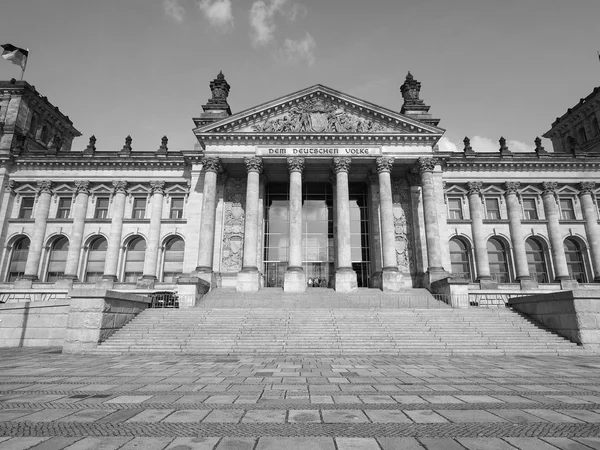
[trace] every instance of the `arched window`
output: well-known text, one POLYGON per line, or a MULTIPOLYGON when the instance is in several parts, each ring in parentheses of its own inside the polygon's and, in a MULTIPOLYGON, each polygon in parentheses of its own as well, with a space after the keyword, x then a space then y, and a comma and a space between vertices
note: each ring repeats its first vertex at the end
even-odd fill
POLYGON ((581 283, 585 283, 587 279, 585 269, 584 261, 581 246, 575 239, 567 238, 564 242, 564 248, 569 274, 571 278, 581 283))
POLYGON ((44 144, 48 143, 49 135, 49 130, 47 126, 45 124, 42 128, 42 130, 40 135, 40 139, 44 144))
POLYGON ((67 257, 69 246, 69 240, 65 237, 60 237, 59 239, 55 240, 51 247, 48 262, 46 281, 50 282, 54 282, 64 275, 64 273, 67 257))
POLYGON ((504 244, 499 240, 495 238, 490 238, 487 243, 487 250, 488 254, 490 271, 492 278, 499 283, 506 283, 510 282, 510 275, 508 267, 508 260, 506 250, 504 244))
POLYGON ((132 283, 137 282, 138 278, 142 277, 146 248, 146 241, 140 237, 136 237, 129 242, 126 252, 124 278, 124 282, 128 282, 132 283))
POLYGON ((94 239, 89 246, 85 277, 83 281, 91 283, 95 282, 101 278, 104 272, 104 267, 107 248, 107 240, 103 237, 99 237, 94 239))
POLYGON ((454 238, 449 241, 449 245, 451 261, 451 270, 453 278, 459 278, 471 281, 472 280, 471 269, 470 253, 468 245, 461 239, 454 238))
POLYGON ((34 114, 32 117, 30 124, 29 131, 29 133, 33 136, 34 140, 36 138, 38 122, 38 118, 37 115, 34 114))
POLYGON ((25 267, 28 255, 30 244, 30 240, 26 237, 22 237, 13 244, 12 249, 11 256, 7 278, 7 282, 13 282, 22 277, 25 272, 25 267))
POLYGON ((163 274, 162 281, 174 283, 177 277, 183 274, 184 243, 183 239, 179 237, 173 237, 165 243, 163 274))
POLYGON ((583 143, 587 142, 587 138, 586 133, 584 127, 580 127, 578 131, 578 135, 579 143, 581 144, 585 144, 583 143))
POLYGON ((536 239, 530 238, 525 241, 525 244, 528 266, 531 277, 539 283, 550 283, 550 278, 547 272, 547 265, 543 247, 536 239))
POLYGON ((595 116, 592 121, 592 129, 594 133, 594 136, 597 137, 600 135, 600 126, 597 118, 595 116))

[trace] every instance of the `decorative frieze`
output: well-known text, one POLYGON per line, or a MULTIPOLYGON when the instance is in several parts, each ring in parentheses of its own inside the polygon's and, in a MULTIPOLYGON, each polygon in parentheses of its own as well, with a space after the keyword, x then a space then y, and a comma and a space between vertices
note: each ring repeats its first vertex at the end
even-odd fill
POLYGON ((334 167, 334 171, 336 174, 340 172, 349 172, 351 165, 352 159, 348 157, 337 157, 333 159, 334 167))
POLYGON ((245 157, 244 160, 245 165, 248 173, 252 172, 256 172, 260 174, 262 172, 263 166, 262 158, 258 157, 245 157))
POLYGON ((305 158, 301 157, 288 157, 287 160, 288 168, 290 173, 293 172, 298 172, 302 173, 304 169, 305 163, 305 158))
POLYGON ((376 158, 376 163, 377 171, 378 173, 387 172, 391 172, 394 162, 394 158, 392 157, 380 157, 376 158))

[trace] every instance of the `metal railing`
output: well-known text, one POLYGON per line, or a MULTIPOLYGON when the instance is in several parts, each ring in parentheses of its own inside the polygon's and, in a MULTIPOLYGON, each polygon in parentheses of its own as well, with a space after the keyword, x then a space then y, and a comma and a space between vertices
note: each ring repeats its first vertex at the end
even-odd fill
POLYGON ((14 303, 37 302, 44 302, 58 300, 65 300, 68 294, 68 290, 45 290, 28 289, 24 290, 20 290, 0 291, 0 303, 14 303))
POLYGON ((177 293, 168 291, 158 292, 148 294, 152 301, 149 307, 152 308, 179 308, 179 301, 180 297, 177 293))

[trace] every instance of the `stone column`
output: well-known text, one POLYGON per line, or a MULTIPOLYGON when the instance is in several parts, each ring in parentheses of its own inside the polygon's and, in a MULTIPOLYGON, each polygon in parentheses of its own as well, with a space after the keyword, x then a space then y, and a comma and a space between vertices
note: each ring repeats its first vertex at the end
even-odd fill
POLYGON ((357 277, 356 272, 352 269, 351 252, 351 243, 350 220, 349 197, 348 174, 351 164, 351 158, 347 157, 337 157, 333 159, 336 178, 336 209, 337 231, 336 239, 337 243, 337 267, 335 277, 335 290, 339 292, 351 292, 357 289, 357 277))
POLYGON ((157 270, 158 254, 160 242, 162 215, 165 191, 165 181, 151 181, 152 205, 147 247, 145 255, 143 274, 142 279, 137 283, 142 287, 153 288, 157 278, 156 274, 157 270))
POLYGON ((580 200, 584 218, 587 237, 593 265, 594 282, 600 282, 600 229, 598 223, 598 216, 592 194, 593 190, 595 187, 595 182, 581 182, 580 185, 581 190, 580 195, 580 200))
POLYGON ((380 211, 381 225, 383 266, 382 271, 382 291, 399 291, 403 286, 402 279, 402 275, 399 271, 396 258, 396 249, 393 207, 393 203, 391 179, 390 173, 394 163, 394 157, 377 157, 376 164, 379 180, 380 202, 380 211))
POLYGON ((557 182, 544 182, 542 198, 547 222, 549 236, 556 280, 562 282, 570 279, 564 248, 563 240, 559 220, 559 212, 555 195, 555 190, 557 186, 557 182))
POLYGON ((375 288, 382 289, 382 237, 380 219, 380 205, 379 182, 379 176, 375 173, 370 173, 369 178, 370 187, 369 192, 370 203, 369 206, 369 214, 370 220, 369 224, 370 244, 372 271, 370 287, 375 288))
POLYGON ((118 263, 121 246, 121 242, 126 199, 127 193, 127 181, 113 181, 114 191, 112 199, 111 218, 111 225, 110 229, 103 277, 99 284, 104 286, 109 285, 117 280, 118 263))
POLYGON ((302 292, 306 291, 306 275, 302 266, 302 175, 305 163, 305 159, 301 157, 291 157, 287 159, 290 177, 289 198, 289 244, 288 265, 284 277, 284 292, 302 292))
POLYGON ((473 242, 474 242, 475 264, 477 271, 477 281, 483 282, 491 280, 489 264, 489 259, 487 251, 486 233, 483 224, 483 217, 484 213, 482 204, 481 193, 482 181, 473 181, 468 183, 468 196, 471 222, 473 242))
POLYGON ((214 238, 215 230, 216 199, 217 187, 217 177, 220 170, 220 163, 219 158, 214 157, 203 159, 203 169, 205 173, 203 192, 203 201, 202 214, 200 222, 200 231, 198 263, 195 272, 197 272, 199 277, 210 283, 213 288, 215 285, 213 266, 214 238))
POLYGON ((76 191, 76 196, 74 206, 72 231, 63 278, 75 281, 78 279, 77 274, 82 245, 90 191, 90 182, 86 180, 75 181, 76 191))
POLYGON ((256 157, 244 158, 245 165, 248 173, 247 178, 244 236, 243 255, 243 263, 241 271, 238 272, 236 288, 238 292, 258 292, 260 289, 260 273, 257 267, 258 214, 258 210, 260 183, 260 175, 262 171, 262 158, 256 157))
POLYGON ((30 248, 27 259, 24 274, 22 278, 26 280, 33 281, 38 279, 38 272, 46 230, 48 216, 51 202, 52 192, 52 182, 48 180, 42 180, 37 182, 38 188, 36 203, 34 228, 30 244, 30 248))
POLYGON ((429 285, 433 282, 447 277, 450 275, 443 269, 442 258, 440 232, 439 228, 433 172, 437 163, 436 159, 422 157, 418 159, 418 166, 421 177, 424 215, 427 248, 428 266, 425 283, 429 285))
POLYGON ((518 196, 519 182, 505 182, 506 192, 505 196, 506 200, 510 232, 516 271, 516 277, 524 288, 536 287, 538 280, 532 280, 530 275, 525 244, 521 222, 521 215, 522 209, 518 196))

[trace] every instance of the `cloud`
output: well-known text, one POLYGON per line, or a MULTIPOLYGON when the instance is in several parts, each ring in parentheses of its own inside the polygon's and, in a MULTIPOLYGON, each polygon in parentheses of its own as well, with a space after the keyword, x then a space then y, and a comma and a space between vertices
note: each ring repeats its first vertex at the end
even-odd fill
POLYGON ((201 0, 198 4, 199 8, 211 25, 217 28, 224 30, 233 25, 232 5, 231 0, 201 0))
POLYGON ((250 20, 252 44, 256 47, 265 46, 274 40, 274 35, 276 27, 275 18, 277 14, 281 15, 291 21, 295 21, 297 17, 306 15, 306 10, 302 5, 296 4, 290 4, 289 0, 257 0, 252 5, 250 12, 250 20))
POLYGON ((455 152, 459 151, 457 145, 452 142, 447 138, 446 137, 442 137, 439 141, 438 143, 439 151, 444 152, 455 152))
MULTIPOLYGON (((480 136, 474 136, 469 143, 474 151, 480 153, 499 153, 500 147, 498 140, 493 140, 489 138, 480 136)), ((534 146, 515 140, 507 140, 507 146, 510 151, 515 153, 530 152, 534 152, 534 146)), ((463 151, 464 145, 462 142, 459 144, 455 144, 445 137, 442 137, 439 142, 440 151, 463 151)))
POLYGON ((310 67, 313 65, 315 61, 314 51, 316 47, 316 43, 313 37, 307 32, 304 38, 298 40, 286 39, 280 51, 283 61, 290 63, 296 63, 302 60, 306 60, 310 67))
POLYGON ((163 7, 166 15, 170 17, 174 20, 179 23, 183 22, 185 15, 185 11, 184 7, 180 4, 180 0, 163 0, 163 7))

